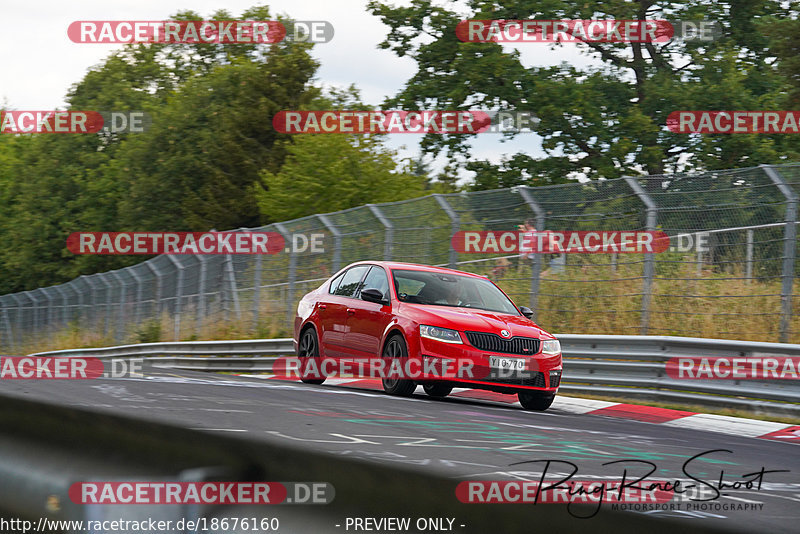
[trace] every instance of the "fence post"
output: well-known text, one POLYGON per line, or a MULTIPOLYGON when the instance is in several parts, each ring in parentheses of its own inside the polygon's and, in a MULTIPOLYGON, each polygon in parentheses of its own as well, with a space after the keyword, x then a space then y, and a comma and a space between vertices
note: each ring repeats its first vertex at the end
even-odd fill
POLYGON ((114 270, 109 273, 116 279, 120 289, 119 307, 118 311, 116 332, 114 337, 116 342, 120 342, 123 337, 125 316, 126 292, 126 286, 123 281, 122 276, 118 270, 114 270))
POLYGON ((91 295, 91 304, 90 308, 91 314, 90 329, 94 331, 97 329, 98 310, 97 296, 98 292, 93 280, 97 275, 84 275, 83 278, 85 278, 85 283, 89 288, 91 295))
POLYGON ((3 342, 3 346, 7 346, 10 352, 14 350, 15 343, 14 345, 13 331, 8 314, 7 306, 3 300, 6 297, 0 297, 0 304, 2 305, 3 323, 5 327, 6 331, 5 339, 7 339, 8 343, 3 342))
POLYGON ((780 334, 779 341, 786 344, 789 340, 790 324, 792 313, 792 299, 797 231, 796 227, 798 206, 798 196, 775 169, 768 165, 759 165, 787 199, 785 218, 783 262, 782 268, 781 313, 779 330, 780 334))
POLYGON ((50 291, 53 290, 53 287, 45 287, 47 288, 42 288, 42 292, 47 300, 46 309, 47 309, 46 318, 46 324, 49 332, 53 332, 55 327, 55 307, 53 298, 51 296, 50 291))
POLYGON ((21 347, 23 344, 23 330, 22 309, 18 294, 14 293, 9 296, 14 300, 17 310, 17 327, 16 329, 17 333, 17 345, 21 347))
POLYGON ((257 254, 255 258, 255 263, 253 284, 254 288, 253 301, 253 318, 252 322, 253 333, 257 332, 260 310, 261 273, 262 269, 262 254, 257 254))
MULTIPOLYGON (((234 311, 237 320, 241 320, 241 313, 238 296, 237 285, 235 275, 235 271, 233 267, 232 258, 232 254, 225 254, 225 262, 224 271, 225 275, 228 279, 228 283, 230 288, 234 311)), ((225 319, 229 319, 227 315, 225 319)))
POLYGON ((176 292, 175 312, 173 321, 174 323, 174 341, 178 341, 180 338, 181 314, 182 313, 181 304, 183 291, 184 273, 184 267, 172 254, 166 254, 167 258, 172 262, 176 269, 178 274, 176 292))
POLYGON ((334 248, 332 262, 332 273, 336 272, 340 269, 341 259, 341 239, 342 241, 341 233, 325 214, 317 214, 316 216, 331 233, 334 238, 334 248))
POLYGON ((105 309, 104 318, 103 334, 104 336, 108 335, 111 311, 111 290, 113 286, 105 279, 105 272, 96 276, 106 285, 106 289, 107 293, 106 298, 106 305, 105 309))
MULTIPOLYGON (((290 247, 289 258, 289 267, 287 281, 286 309, 287 323, 290 332, 294 332, 294 311, 293 307, 296 277, 296 253, 294 247, 290 247)), ((283 236, 288 243, 291 238, 291 235, 282 223, 275 223, 274 225, 283 236)))
POLYGON ((449 258, 449 267, 455 270, 457 262, 457 252, 452 245, 452 237, 460 228, 460 219, 458 215, 452 207, 441 194, 435 194, 433 195, 437 202, 451 220, 451 234, 449 258))
POLYGON ((394 234, 394 226, 391 221, 387 218, 385 216, 378 206, 371 204, 367 204, 367 206, 373 214, 384 227, 385 231, 384 248, 383 259, 388 262, 392 257, 394 234))
POLYGON ((153 273, 156 286, 156 290, 154 298, 154 312, 155 320, 160 322, 161 309, 162 299, 161 301, 162 289, 162 275, 158 268, 153 265, 153 260, 149 260, 143 263, 153 273))
MULTIPOLYGON (((534 253, 530 289, 530 308, 534 314, 532 318, 535 322, 538 314, 538 296, 539 292, 542 257, 542 253, 534 253)), ((528 186, 519 186, 519 192, 523 199, 536 216, 536 231, 543 231, 546 223, 546 216, 544 211, 531 194, 528 186)))
POLYGON ((37 289, 36 290, 26 291, 25 293, 31 301, 32 305, 33 328, 32 331, 33 333, 38 335, 39 331, 39 322, 38 318, 39 312, 39 302, 38 298, 34 298, 34 295, 41 290, 37 289))
MULTIPOLYGON (((649 326, 649 318, 653 279, 655 272, 655 259, 653 253, 645 254, 643 278, 643 292, 641 304, 640 335, 647 335, 649 326)), ((646 231, 654 231, 657 223, 657 214, 658 210, 657 206, 653 200, 635 178, 626 176, 624 178, 628 185, 645 205, 647 209, 646 214, 646 231)))
POLYGON ((203 326, 203 322, 206 315, 206 292, 207 270, 207 262, 208 260, 205 255, 198 255, 197 258, 200 263, 200 271, 198 285, 198 305, 196 323, 196 334, 200 335, 203 326))
POLYGON ((129 268, 129 272, 135 281, 137 285, 136 292, 136 300, 134 306, 134 323, 138 329, 141 319, 141 311, 143 295, 143 281, 141 277, 137 274, 136 269, 137 266, 129 268))
POLYGON ((63 308, 62 311, 62 317, 61 322, 62 326, 66 326, 68 323, 68 305, 67 296, 63 289, 59 286, 54 286, 54 290, 61 296, 63 308))
POLYGON ((753 255, 754 233, 753 229, 749 229, 746 233, 746 283, 750 284, 752 282, 753 264, 753 255))

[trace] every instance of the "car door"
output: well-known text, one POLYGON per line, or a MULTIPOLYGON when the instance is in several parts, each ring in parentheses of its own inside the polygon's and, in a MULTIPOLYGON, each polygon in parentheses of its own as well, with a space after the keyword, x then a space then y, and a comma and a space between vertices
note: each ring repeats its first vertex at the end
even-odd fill
POLYGON ((332 282, 327 294, 323 295, 317 302, 320 331, 320 343, 323 355, 327 357, 342 358, 347 352, 345 344, 348 316, 348 309, 354 300, 353 298, 362 280, 369 269, 370 265, 357 265, 349 269, 332 282))
POLYGON ((348 309, 347 330, 345 340, 349 354, 358 358, 368 358, 380 356, 382 336, 386 328, 393 317, 390 299, 389 283, 387 274, 382 266, 372 266, 356 295, 357 299, 352 302, 348 309), (367 301, 362 299, 360 293, 366 289, 377 289, 385 295, 388 304, 384 304, 367 301))

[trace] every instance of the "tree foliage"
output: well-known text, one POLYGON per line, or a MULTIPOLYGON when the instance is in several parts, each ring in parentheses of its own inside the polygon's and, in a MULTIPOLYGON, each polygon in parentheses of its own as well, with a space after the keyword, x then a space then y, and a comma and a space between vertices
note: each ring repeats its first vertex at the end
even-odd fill
POLYGON ((789 81, 776 67, 774 46, 780 41, 785 48, 783 64, 786 73, 797 73, 797 60, 787 52, 797 48, 795 25, 784 20, 797 15, 797 6, 774 0, 732 0, 724 3, 696 0, 654 3, 650 0, 577 2, 570 0, 553 0, 549 2, 472 0, 466 2, 468 12, 458 11, 464 4, 442 4, 428 0, 414 0, 403 8, 372 0, 367 8, 391 29, 381 47, 417 61, 418 69, 400 92, 386 103, 387 107, 450 109, 513 109, 533 112, 542 120, 538 128, 545 157, 520 153, 497 164, 469 159, 468 136, 427 136, 422 146, 430 153, 446 152, 451 160, 476 173, 474 188, 482 189, 526 183, 532 185, 564 182, 568 177, 609 178, 641 173, 658 174, 680 170, 731 168, 797 159, 800 148, 797 135, 691 135, 672 133, 664 126, 671 110, 747 110, 780 109, 789 81), (579 47, 595 60, 596 67, 582 68, 565 63, 553 67, 523 66, 519 52, 496 43, 461 42, 456 38, 455 27, 463 19, 525 19, 718 20, 725 29, 722 37, 712 42, 676 40, 666 44, 642 43, 519 44, 524 47, 579 47), (778 22, 782 27, 771 38, 767 29, 778 22))

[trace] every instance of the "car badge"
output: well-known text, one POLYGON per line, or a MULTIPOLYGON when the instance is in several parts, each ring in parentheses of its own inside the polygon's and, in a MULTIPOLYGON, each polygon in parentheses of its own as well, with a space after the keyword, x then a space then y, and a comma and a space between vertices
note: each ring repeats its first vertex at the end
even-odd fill
POLYGON ((501 330, 501 336, 505 337, 506 338, 510 337, 510 335, 511 335, 509 331, 504 329, 505 330, 501 330))

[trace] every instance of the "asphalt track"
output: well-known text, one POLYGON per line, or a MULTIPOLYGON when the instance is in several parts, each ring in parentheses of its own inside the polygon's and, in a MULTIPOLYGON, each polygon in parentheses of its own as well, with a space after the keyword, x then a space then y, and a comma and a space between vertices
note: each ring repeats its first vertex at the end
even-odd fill
MULTIPOLYGON (((313 386, 291 381, 145 368, 144 378, 80 380, 0 380, 0 394, 136 417, 209 432, 246 434, 251 439, 292 444, 296 448, 314 450, 386 464, 400 464, 458 480, 540 480, 545 465, 541 460, 554 460, 547 470, 549 480, 572 469, 566 462, 571 462, 578 469, 572 480, 619 480, 626 466, 631 476, 643 472, 645 460, 657 465, 649 480, 691 482, 683 472, 684 466, 706 493, 687 493, 697 498, 710 498, 723 470, 726 484, 749 479, 762 469, 789 471, 764 474, 760 489, 722 489, 721 495, 708 502, 677 503, 675 510, 643 510, 627 512, 677 518, 689 524, 715 526, 742 532, 800 532, 800 448, 796 444, 752 438, 560 410, 557 404, 545 413, 528 412, 505 403, 457 397, 438 400, 427 397, 420 387, 412 398, 397 398, 367 388, 342 385, 313 386), (693 456, 717 449, 730 450, 710 453, 686 463, 693 456), (624 463, 602 465, 619 459, 624 463)), ((587 529, 593 519, 585 519, 587 529)))

